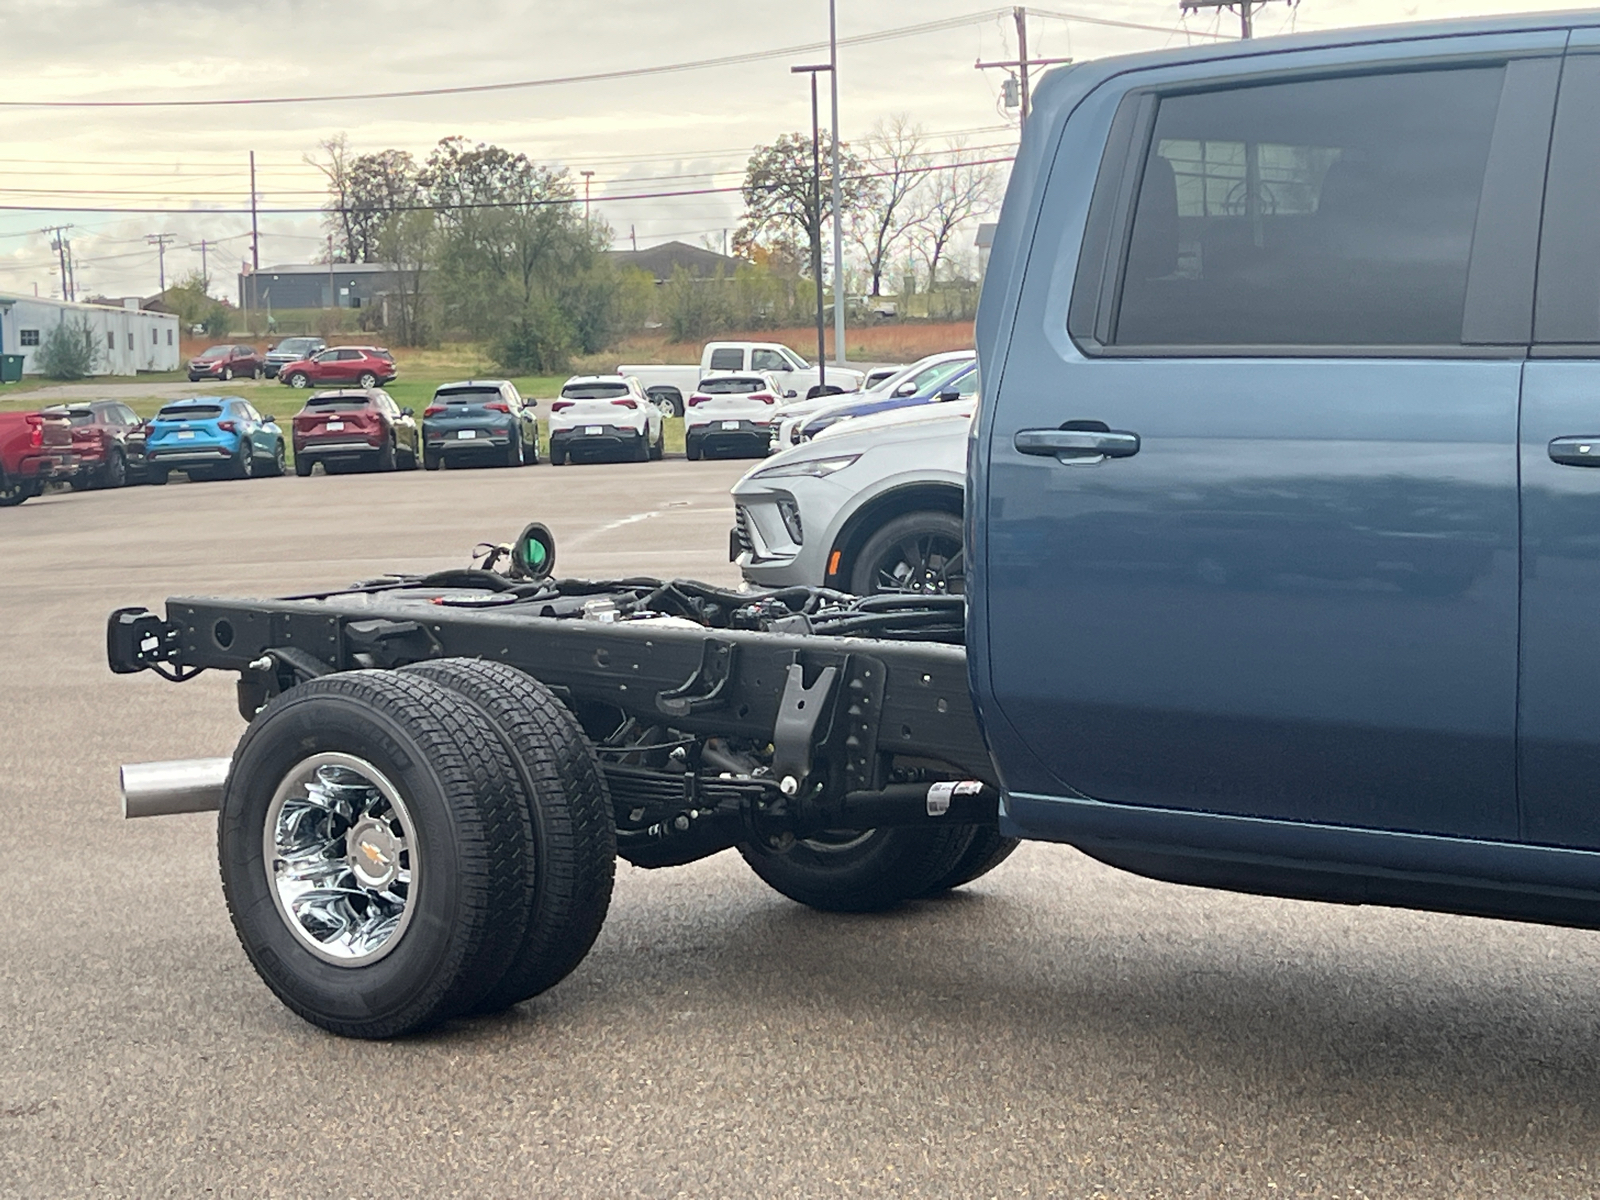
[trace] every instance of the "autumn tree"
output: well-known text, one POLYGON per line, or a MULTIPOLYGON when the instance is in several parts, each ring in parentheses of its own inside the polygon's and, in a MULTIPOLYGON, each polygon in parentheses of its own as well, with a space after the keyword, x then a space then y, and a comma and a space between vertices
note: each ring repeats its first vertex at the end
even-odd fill
MULTIPOLYGON (((735 235, 735 249, 746 258, 756 245, 779 247, 821 245, 832 218, 832 173, 827 131, 821 132, 821 165, 820 204, 813 204, 813 142, 808 135, 801 133, 782 134, 773 144, 757 147, 748 160, 742 190, 745 215, 735 235)), ((841 141, 840 148, 841 217, 851 218, 873 204, 876 194, 875 182, 863 160, 841 141)))

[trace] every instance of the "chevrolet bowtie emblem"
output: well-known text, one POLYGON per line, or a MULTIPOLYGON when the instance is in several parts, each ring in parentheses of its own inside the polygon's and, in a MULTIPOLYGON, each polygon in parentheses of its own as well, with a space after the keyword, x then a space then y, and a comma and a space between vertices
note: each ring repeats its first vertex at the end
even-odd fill
POLYGON ((358 845, 359 849, 366 855, 373 864, 381 866, 389 866, 389 860, 379 849, 366 841, 361 841, 358 845))

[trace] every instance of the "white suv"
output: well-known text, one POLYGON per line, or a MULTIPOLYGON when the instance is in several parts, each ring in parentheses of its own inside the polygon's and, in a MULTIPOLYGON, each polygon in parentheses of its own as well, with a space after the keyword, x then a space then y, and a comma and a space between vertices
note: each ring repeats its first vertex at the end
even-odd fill
POLYGON ((686 456, 690 460, 727 454, 762 456, 768 452, 777 408, 786 395, 770 373, 728 373, 704 377, 688 401, 684 414, 686 456))
POLYGON ((638 462, 661 458, 664 446, 664 422, 661 410, 647 398, 636 377, 616 375, 574 376, 563 385, 560 397, 551 403, 549 422, 549 457, 552 465, 564 465, 568 459, 619 451, 638 462))

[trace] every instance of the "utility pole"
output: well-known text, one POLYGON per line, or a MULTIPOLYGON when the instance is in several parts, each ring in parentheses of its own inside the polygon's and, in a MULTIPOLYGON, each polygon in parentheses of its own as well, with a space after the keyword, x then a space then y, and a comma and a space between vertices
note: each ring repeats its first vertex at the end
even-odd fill
POLYGON ((250 176, 252 236, 252 271, 260 271, 259 255, 258 212, 258 200, 256 184, 255 153, 252 149, 250 153, 250 176))
POLYGON ((202 239, 199 244, 202 260, 202 276, 203 286, 208 289, 209 285, 208 263, 207 254, 208 243, 206 239, 202 239))
POLYGON ((49 247, 57 251, 60 270, 62 301, 68 301, 72 298, 68 277, 66 231, 74 226, 68 225, 47 227, 39 232, 53 236, 49 247))
POLYGON ((632 250, 636 253, 638 249, 637 245, 636 226, 630 224, 630 238, 632 250))
POLYGON ((825 313, 821 247, 822 233, 820 173, 820 137, 817 74, 832 71, 831 65, 791 66, 791 74, 809 74, 812 117, 813 175, 812 185, 811 244, 811 260, 815 286, 818 378, 819 387, 826 384, 825 313))
POLYGON ((160 294, 164 296, 166 290, 164 270, 164 254, 166 246, 175 240, 175 235, 167 233, 152 235, 146 235, 146 243, 157 246, 158 252, 160 287, 160 294))
MULTIPOLYGON (((1180 13, 1184 14, 1206 8, 1229 9, 1237 8, 1240 18, 1240 38, 1250 40, 1253 36, 1253 20, 1254 10, 1269 0, 1180 0, 1180 13)), ((1292 8, 1298 4, 1298 0, 1288 0, 1292 8)))
POLYGON ((1014 60, 985 62, 980 60, 974 64, 976 69, 1018 69, 1020 81, 1008 78, 1005 93, 1006 107, 1019 107, 1019 130, 1024 129, 1031 107, 1030 67, 1072 63, 1073 59, 1069 57, 1041 58, 1030 58, 1027 49, 1027 9, 1018 5, 1012 10, 1018 33, 1018 58, 1014 60), (1019 81, 1020 85, 1015 96, 1011 90, 1019 81))
POLYGON ((592 178, 595 172, 591 170, 583 170, 579 173, 584 177, 585 200, 584 216, 586 228, 590 223, 590 186, 592 178))
MULTIPOLYGON (((840 118, 838 93, 836 0, 829 0, 829 23, 832 144, 831 167, 832 179, 834 303, 835 345, 835 362, 842 366, 846 361, 845 319, 846 315, 844 289, 842 237, 842 206, 840 172, 839 141, 840 118)), ((819 355, 819 385, 821 380, 819 355)))
POLYGON ((335 280, 333 238, 331 232, 327 237, 327 242, 329 269, 329 290, 330 308, 337 308, 337 297, 335 280))

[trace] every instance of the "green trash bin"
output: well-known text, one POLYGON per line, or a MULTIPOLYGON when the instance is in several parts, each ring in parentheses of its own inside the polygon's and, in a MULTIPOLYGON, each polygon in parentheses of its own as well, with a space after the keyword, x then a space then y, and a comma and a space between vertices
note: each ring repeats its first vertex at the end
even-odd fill
POLYGON ((24 360, 22 355, 0 355, 0 383, 13 383, 22 381, 24 360))

